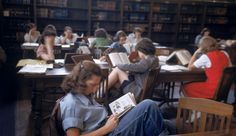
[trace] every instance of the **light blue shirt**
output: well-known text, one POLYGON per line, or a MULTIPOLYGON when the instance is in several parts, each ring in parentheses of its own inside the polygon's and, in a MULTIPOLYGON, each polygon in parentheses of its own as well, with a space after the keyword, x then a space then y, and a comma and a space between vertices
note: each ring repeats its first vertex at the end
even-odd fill
POLYGON ((62 125, 65 132, 68 128, 78 128, 82 134, 85 134, 95 130, 101 127, 106 119, 108 114, 104 106, 101 105, 94 100, 95 99, 90 97, 79 93, 76 94, 68 93, 60 102, 61 115, 62 121, 62 125))

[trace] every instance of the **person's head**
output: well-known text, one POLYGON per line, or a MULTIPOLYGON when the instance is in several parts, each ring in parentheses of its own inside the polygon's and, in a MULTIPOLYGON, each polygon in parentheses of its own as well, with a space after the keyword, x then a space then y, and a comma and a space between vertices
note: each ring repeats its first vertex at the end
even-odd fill
POLYGON ((140 38, 142 36, 143 30, 143 29, 139 27, 135 27, 133 31, 133 33, 134 33, 136 38, 140 38))
POLYGON ((53 31, 56 33, 57 36, 57 31, 55 26, 50 24, 48 25, 44 28, 44 31, 48 30, 53 31))
POLYGON ((101 69, 98 65, 91 61, 84 61, 82 62, 77 64, 73 69, 69 75, 65 77, 61 86, 64 91, 66 92, 77 93, 81 93, 87 95, 91 94, 96 92, 98 88, 102 78, 102 73, 101 69))
POLYGON ((54 43, 56 35, 55 31, 48 29, 46 30, 42 33, 42 34, 40 38, 39 43, 45 45, 45 44, 49 44, 54 45, 54 43))
POLYGON ((151 40, 148 38, 144 38, 139 42, 138 42, 135 48, 136 48, 136 52, 137 51, 140 58, 144 58, 149 55, 155 55, 156 50, 153 44, 152 40, 151 40))
POLYGON ((71 27, 69 26, 65 26, 63 36, 67 36, 66 35, 69 37, 72 37, 73 31, 71 27))
POLYGON ((207 28, 203 28, 200 34, 203 36, 209 36, 210 34, 210 30, 207 28))
POLYGON ((200 41, 200 45, 199 46, 202 50, 204 53, 209 52, 215 50, 217 50, 219 46, 218 45, 216 40, 212 37, 208 36, 204 36, 200 41))
POLYGON ((121 45, 125 44, 127 36, 125 32, 121 30, 117 32, 114 37, 114 41, 119 43, 121 45))
POLYGON ((30 23, 26 25, 26 33, 29 33, 30 31, 34 31, 33 32, 37 30, 37 26, 33 23, 30 23))
POLYGON ((108 35, 105 29, 104 28, 100 28, 98 29, 94 32, 94 36, 97 38, 107 38, 107 34, 108 35))

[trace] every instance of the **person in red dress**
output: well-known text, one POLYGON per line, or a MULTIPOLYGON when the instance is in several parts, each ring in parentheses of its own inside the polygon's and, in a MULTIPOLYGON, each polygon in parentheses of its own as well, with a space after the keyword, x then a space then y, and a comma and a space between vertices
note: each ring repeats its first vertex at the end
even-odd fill
POLYGON ((215 39, 209 36, 208 36, 201 38, 199 49, 195 52, 190 61, 188 67, 190 70, 199 69, 204 69, 207 78, 206 81, 202 82, 194 82, 183 85, 184 95, 188 97, 209 98, 213 98, 219 81, 222 75, 224 68, 230 66, 231 64, 230 59, 227 53, 218 49, 218 47, 217 43, 215 39), (200 55, 198 54, 203 54, 198 58, 196 58, 200 55))

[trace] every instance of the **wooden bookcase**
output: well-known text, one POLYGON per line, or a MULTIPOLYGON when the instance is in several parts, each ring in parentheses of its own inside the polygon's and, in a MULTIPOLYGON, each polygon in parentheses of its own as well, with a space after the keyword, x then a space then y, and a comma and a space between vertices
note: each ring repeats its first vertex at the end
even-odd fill
POLYGON ((25 24, 32 22, 36 23, 40 32, 48 24, 52 24, 56 26, 58 35, 62 34, 64 26, 68 25, 72 27, 76 33, 82 34, 83 33, 88 36, 93 35, 96 28, 103 27, 107 30, 109 34, 114 35, 116 31, 123 29, 127 34, 132 32, 134 26, 140 26, 144 28, 144 36, 150 37, 154 41, 160 43, 160 45, 184 48, 188 48, 188 45, 194 43, 195 36, 200 33, 200 30, 205 27, 209 27, 212 31, 212 35, 217 38, 229 38, 236 37, 236 3, 223 3, 201 2, 178 1, 152 0, 36 0, 2 0, 2 4, 1 27, 1 44, 10 51, 19 49, 25 29, 25 24))

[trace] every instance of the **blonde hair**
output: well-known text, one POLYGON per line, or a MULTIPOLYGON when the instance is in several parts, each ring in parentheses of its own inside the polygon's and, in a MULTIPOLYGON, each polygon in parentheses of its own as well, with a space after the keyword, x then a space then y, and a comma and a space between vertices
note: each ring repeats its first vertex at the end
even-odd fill
POLYGON ((216 40, 212 37, 210 36, 204 36, 200 41, 200 47, 202 47, 202 50, 204 53, 209 52, 214 50, 218 50, 219 48, 219 47, 216 40))

